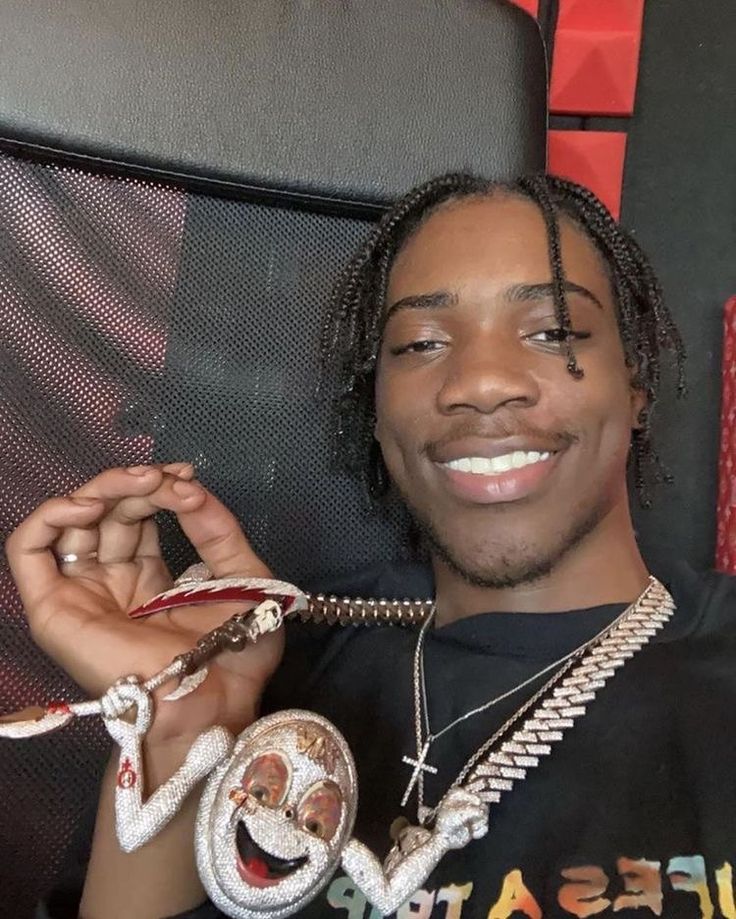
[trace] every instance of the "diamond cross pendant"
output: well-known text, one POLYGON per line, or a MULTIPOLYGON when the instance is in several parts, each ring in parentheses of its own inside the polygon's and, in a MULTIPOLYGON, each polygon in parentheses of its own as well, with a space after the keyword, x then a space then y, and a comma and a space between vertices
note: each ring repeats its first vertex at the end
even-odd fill
POLYGON ((402 757, 402 762, 406 764, 414 767, 413 773, 401 801, 401 807, 405 806, 420 776, 421 772, 427 772, 433 774, 437 774, 438 769, 425 763, 432 739, 428 739, 424 745, 417 759, 413 759, 407 756, 402 757))

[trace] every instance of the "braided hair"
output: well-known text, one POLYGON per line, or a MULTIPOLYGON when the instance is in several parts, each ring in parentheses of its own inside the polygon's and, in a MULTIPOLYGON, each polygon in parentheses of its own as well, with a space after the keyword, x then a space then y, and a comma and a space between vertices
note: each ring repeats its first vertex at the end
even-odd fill
MULTIPOLYGON (((324 376, 336 388, 336 420, 337 452, 344 465, 362 479, 372 497, 380 497, 387 492, 390 480, 374 435, 375 416, 374 391, 376 364, 383 328, 384 307, 390 271, 399 250, 417 228, 436 208, 448 201, 505 193, 534 202, 541 212, 547 232, 555 314, 562 330, 571 332, 571 320, 564 290, 564 272, 561 255, 559 221, 562 214, 580 227, 599 252, 609 272, 626 363, 635 373, 631 385, 645 392, 647 404, 639 416, 640 429, 633 430, 630 458, 634 484, 643 507, 650 506, 649 484, 671 481, 651 442, 651 411, 658 398, 663 352, 668 352, 676 367, 678 396, 686 393, 684 369, 685 349, 665 302, 653 268, 633 237, 619 226, 603 204, 589 189, 548 174, 527 175, 508 182, 487 180, 468 173, 450 173, 431 180, 409 192, 388 211, 347 266, 334 291, 320 344, 324 376)), ((577 363, 572 337, 567 336, 565 346, 568 372, 577 379, 585 375, 577 363)))

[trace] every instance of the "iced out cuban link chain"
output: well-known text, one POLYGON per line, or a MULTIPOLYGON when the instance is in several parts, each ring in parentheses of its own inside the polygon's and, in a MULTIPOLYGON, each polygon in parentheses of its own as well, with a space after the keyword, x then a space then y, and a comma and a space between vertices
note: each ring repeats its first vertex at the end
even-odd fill
POLYGON ((424 805, 424 772, 436 774, 438 770, 426 762, 432 744, 461 723, 484 712, 534 683, 553 670, 553 674, 471 757, 452 786, 460 785, 473 767, 481 758, 539 699, 544 697, 564 676, 583 653, 609 634, 635 610, 642 609, 646 599, 655 594, 655 579, 650 578, 647 586, 638 599, 628 607, 608 625, 574 649, 517 684, 456 718, 440 730, 432 731, 430 725, 424 659, 424 641, 428 627, 431 623, 434 611, 426 618, 420 630, 415 649, 413 670, 416 744, 416 759, 405 756, 402 762, 415 768, 401 802, 405 806, 415 785, 417 789, 419 822, 431 818, 432 810, 424 805))
MULTIPOLYGON (((670 594, 658 580, 651 577, 648 586, 640 598, 589 644, 577 666, 572 659, 518 710, 474 753, 450 788, 461 787, 476 794, 487 804, 499 803, 503 794, 525 779, 529 770, 538 766, 541 758, 551 753, 553 744, 560 742, 565 734, 586 711, 586 707, 620 667, 645 646, 668 623, 675 611, 675 604, 670 594), (503 739, 517 722, 533 708, 531 714, 507 740, 503 739)), ((437 808, 424 812, 424 822, 430 821, 441 807, 441 801, 437 808)))

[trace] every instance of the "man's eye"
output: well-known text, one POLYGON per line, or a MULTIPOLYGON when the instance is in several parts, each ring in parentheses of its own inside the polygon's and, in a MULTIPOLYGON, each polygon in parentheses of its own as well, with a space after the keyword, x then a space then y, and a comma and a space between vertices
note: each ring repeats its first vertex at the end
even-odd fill
POLYGON ((560 327, 548 329, 526 336, 528 340, 541 342, 547 344, 562 344, 572 340, 582 340, 590 338, 590 333, 571 330, 566 330, 560 327))
POLYGON ((395 347, 390 349, 392 355, 396 356, 408 353, 424 353, 437 350, 443 346, 444 342, 437 340, 418 340, 402 346, 395 347))

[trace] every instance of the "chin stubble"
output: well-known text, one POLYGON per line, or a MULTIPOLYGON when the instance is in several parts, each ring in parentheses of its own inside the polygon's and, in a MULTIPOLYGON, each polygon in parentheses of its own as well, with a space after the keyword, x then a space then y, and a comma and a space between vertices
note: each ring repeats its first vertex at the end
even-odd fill
POLYGON ((441 537, 431 520, 425 519, 409 507, 412 517, 430 554, 439 558, 456 574, 473 586, 490 589, 508 589, 531 583, 549 575, 563 558, 594 530, 605 516, 607 510, 601 505, 596 505, 586 516, 569 529, 555 545, 549 547, 547 551, 538 550, 531 555, 529 547, 522 544, 510 547, 506 550, 489 556, 482 564, 475 565, 459 557, 441 537))

